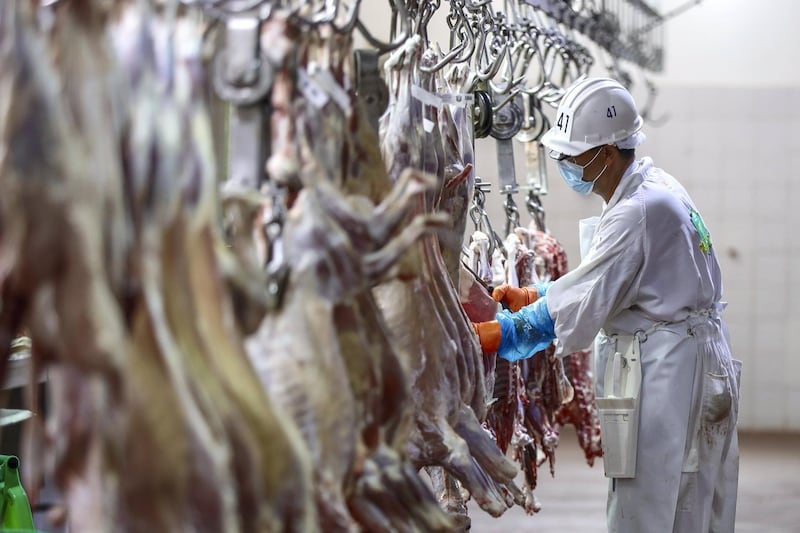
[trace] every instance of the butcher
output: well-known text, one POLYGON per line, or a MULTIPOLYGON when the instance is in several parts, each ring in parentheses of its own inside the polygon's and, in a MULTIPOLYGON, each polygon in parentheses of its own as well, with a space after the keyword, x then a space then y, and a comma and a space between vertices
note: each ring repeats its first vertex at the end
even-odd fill
POLYGON ((734 531, 739 456, 736 430, 741 362, 733 360, 723 311, 721 271, 708 229, 684 186, 646 157, 637 160, 635 150, 644 140, 641 118, 630 93, 614 79, 583 78, 569 87, 560 103, 552 128, 542 138, 567 185, 580 195, 598 194, 604 201, 600 216, 580 221, 582 261, 578 267, 552 283, 529 288, 497 287, 493 296, 508 305, 493 321, 474 324, 484 350, 510 360, 529 358, 555 340, 558 355, 565 356, 595 342, 596 386, 601 422, 605 468, 608 479, 607 528, 612 533, 725 532, 734 531))

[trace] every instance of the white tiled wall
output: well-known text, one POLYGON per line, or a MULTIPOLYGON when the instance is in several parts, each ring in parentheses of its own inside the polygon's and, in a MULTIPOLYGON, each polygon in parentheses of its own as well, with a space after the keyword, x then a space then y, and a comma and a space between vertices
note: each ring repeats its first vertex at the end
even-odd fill
MULTIPOLYGON (((647 141, 638 151, 638 155, 648 155, 685 185, 698 206, 709 229, 723 269, 725 299, 730 303, 725 315, 729 323, 735 356, 744 362, 741 403, 740 426, 745 429, 800 431, 800 88, 730 88, 662 87, 654 109, 654 116, 669 115, 663 126, 646 125, 647 141)), ((569 190, 551 166, 551 193, 544 199, 549 229, 565 246, 573 266, 578 262, 577 220, 599 213, 601 202, 597 196, 582 198, 569 190)), ((494 141, 477 141, 477 172, 496 183, 494 141)), ((489 204, 492 219, 502 224, 501 199, 493 194, 489 204)), ((525 182, 523 160, 518 149, 518 181, 525 182)), ((524 209, 524 199, 519 197, 519 206, 524 209)))

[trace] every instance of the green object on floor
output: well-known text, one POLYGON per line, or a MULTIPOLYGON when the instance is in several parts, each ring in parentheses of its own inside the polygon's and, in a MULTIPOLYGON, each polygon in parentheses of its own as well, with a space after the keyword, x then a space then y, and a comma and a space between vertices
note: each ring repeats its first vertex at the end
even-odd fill
POLYGON ((0 455, 0 531, 36 531, 29 502, 26 494, 20 482, 19 473, 19 459, 12 455, 0 455))

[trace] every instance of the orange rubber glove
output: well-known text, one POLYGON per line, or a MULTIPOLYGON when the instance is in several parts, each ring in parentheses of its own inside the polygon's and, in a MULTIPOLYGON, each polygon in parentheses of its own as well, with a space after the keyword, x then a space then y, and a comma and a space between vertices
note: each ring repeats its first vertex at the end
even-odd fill
POLYGON ((484 353, 489 353, 497 352, 501 342, 501 327, 499 321, 487 321, 489 322, 472 323, 474 329, 480 340, 481 347, 484 353))
POLYGON ((519 288, 511 286, 506 283, 495 288, 492 293, 493 299, 498 302, 505 302, 508 307, 511 311, 516 312, 522 308, 535 302, 539 296, 537 289, 534 287, 525 287, 519 288))

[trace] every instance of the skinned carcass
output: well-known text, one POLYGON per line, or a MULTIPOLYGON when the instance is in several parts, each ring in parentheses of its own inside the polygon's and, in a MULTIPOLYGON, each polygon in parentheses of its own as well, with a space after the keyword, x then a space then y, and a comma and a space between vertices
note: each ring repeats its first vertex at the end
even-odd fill
POLYGON ((450 215, 449 238, 439 238, 442 258, 453 284, 458 285, 461 267, 462 237, 465 234, 470 203, 473 196, 475 183, 473 146, 474 142, 472 122, 472 100, 463 94, 468 82, 468 71, 464 65, 454 65, 440 85, 451 95, 451 100, 440 104, 438 122, 440 127, 443 146, 442 160, 443 174, 443 185, 435 209, 450 215))
MULTIPOLYGON (((113 487, 121 443, 115 432, 125 425, 123 403, 118 385, 124 381, 127 340, 123 315, 117 301, 118 282, 125 276, 126 233, 117 223, 107 224, 105 208, 114 213, 122 204, 121 172, 111 137, 99 137, 94 144, 90 137, 116 117, 119 103, 111 95, 112 66, 107 48, 93 49, 103 35, 107 11, 88 4, 82 10, 98 19, 83 25, 73 13, 59 23, 57 31, 79 37, 62 61, 82 66, 83 74, 101 78, 92 106, 88 108, 79 91, 58 91, 63 81, 58 65, 53 65, 46 42, 35 30, 35 20, 28 3, 6 2, 0 5, 0 216, 0 286, 3 294, 0 310, 0 382, 4 375, 12 337, 25 326, 35 344, 32 354, 34 376, 42 367, 59 365, 51 379, 63 385, 54 394, 82 416, 74 417, 56 451, 56 480, 64 486, 70 480, 78 490, 68 493, 68 500, 83 504, 88 526, 108 527, 115 508, 103 501, 80 497, 81 488, 88 494, 102 494, 113 487), (94 63, 84 62, 90 52, 94 63)), ((43 461, 32 460, 27 463, 37 469, 29 486, 37 487, 43 461)), ((77 88, 85 87, 77 77, 77 88)))
POLYGON ((2 82, 8 90, 0 91, 1 125, 15 156, 0 159, 4 200, 18 202, 37 217, 3 209, 3 226, 11 229, 0 244, 8 274, 3 280, 3 312, 15 302, 32 302, 32 312, 20 314, 31 333, 36 358, 49 365, 55 411, 50 419, 56 479, 65 496, 69 529, 79 531, 310 531, 317 521, 311 501, 309 459, 296 430, 265 396, 244 353, 216 260, 213 148, 205 105, 200 50, 201 29, 183 18, 173 26, 158 20, 143 5, 125 7, 111 28, 106 2, 77 1, 57 6, 49 43, 52 56, 37 43, 21 2, 0 6, 2 82), (109 34, 124 46, 108 50, 109 34), (58 266, 46 272, 46 256, 58 266), (38 271, 28 269, 30 260, 41 264, 38 271))
POLYGON ((480 282, 487 286, 493 285, 493 278, 492 257, 490 253, 491 244, 489 235, 481 231, 475 230, 471 236, 468 249, 470 253, 468 260, 471 270, 480 282))
MULTIPOLYGON (((560 405, 555 411, 553 422, 558 425, 571 424, 575 427, 579 444, 583 451, 588 464, 593 465, 595 457, 602 457, 599 418, 594 393, 591 349, 585 349, 568 355, 562 359, 562 369, 554 368, 551 381, 554 385, 555 390, 563 399, 560 405)), ((533 224, 522 233, 531 236, 537 258, 537 270, 544 279, 553 281, 568 272, 567 257, 562 245, 548 233, 540 230, 533 224)))
POLYGON ((520 287, 524 287, 531 286, 540 281, 539 276, 540 272, 548 275, 543 266, 549 264, 545 258, 537 257, 535 241, 529 230, 521 227, 516 227, 512 234, 508 236, 507 241, 514 243, 515 252, 513 261, 509 259, 509 265, 513 264, 514 275, 517 279, 520 287))
MULTIPOLYGON (((137 22, 137 11, 130 10, 120 24, 115 44, 133 89, 125 157, 132 218, 140 221, 134 267, 141 275, 141 297, 131 307, 132 336, 135 347, 131 375, 142 382, 162 376, 166 390, 173 391, 188 456, 185 504, 173 503, 187 513, 176 525, 176 529, 241 531, 310 530, 318 520, 311 501, 309 456, 295 427, 264 393, 244 350, 243 339, 234 326, 232 303, 223 284, 217 256, 219 237, 216 227, 216 183, 211 130, 205 99, 206 82, 202 71, 201 28, 184 20, 174 28, 145 16, 137 22), (159 69, 172 57, 174 70, 159 69), (133 41, 139 48, 128 48, 133 41)), ((157 489, 157 479, 143 482, 145 454, 131 454, 127 487, 130 501, 139 502, 157 489)), ((142 414, 134 418, 146 432, 153 417, 168 410, 136 396, 147 388, 135 387, 131 393, 142 414)), ((130 509, 128 520, 138 520, 141 530, 161 529, 144 508, 130 509)), ((160 511, 169 517, 169 501, 160 511)))
MULTIPOLYGON (((368 470, 375 460, 370 449, 381 447, 380 426, 398 410, 392 403, 401 400, 406 392, 402 383, 385 405, 376 405, 383 396, 383 381, 398 378, 390 374, 392 359, 383 356, 384 366, 374 367, 366 354, 382 343, 380 324, 370 320, 377 310, 367 291, 371 277, 382 275, 384 270, 425 228, 424 220, 407 228, 393 241, 389 241, 384 248, 364 256, 350 243, 350 237, 331 215, 328 205, 337 193, 334 188, 304 187, 289 212, 284 229, 284 252, 292 267, 281 308, 265 318, 258 332, 248 340, 248 350, 270 395, 292 414, 312 452, 315 471, 315 489, 323 527, 326 531, 345 530, 354 526, 346 505, 354 506, 360 520, 370 522, 376 515, 390 515, 384 523, 396 523, 404 518, 404 513, 437 531, 441 527, 434 511, 424 506, 424 493, 396 494, 398 510, 381 508, 380 504, 370 504, 366 494, 351 501, 348 496, 365 468, 373 478, 381 474, 368 470)), ((380 450, 384 461, 392 460, 390 447, 380 450)), ((374 492, 382 487, 365 487, 374 492)), ((380 220, 370 220, 373 226, 380 220)))
POLYGON ((304 35, 297 51, 299 66, 297 81, 289 73, 287 59, 281 59, 272 94, 273 113, 272 154, 266 166, 272 183, 287 194, 287 214, 279 237, 280 249, 290 273, 279 306, 264 319, 258 331, 248 339, 248 351, 270 396, 291 412, 312 452, 317 502, 324 531, 342 531, 352 529, 414 531, 449 531, 452 526, 407 458, 406 445, 408 428, 405 371, 396 353, 369 288, 390 271, 400 255, 424 233, 445 224, 442 216, 406 217, 410 206, 433 184, 424 176, 410 172, 392 188, 376 148, 377 140, 344 84, 343 50, 350 49, 349 37, 322 27, 304 35), (314 91, 315 99, 308 98, 308 91, 314 91), (377 207, 376 198, 385 198, 377 207))
MULTIPOLYGON (((555 357, 555 348, 551 346, 542 352, 543 357, 536 357, 525 362, 523 371, 525 378, 527 394, 532 403, 527 408, 527 425, 536 438, 538 445, 538 454, 540 461, 543 454, 549 460, 551 473, 553 472, 558 435, 555 413, 562 405, 571 401, 573 396, 573 389, 565 374, 562 360, 555 357)), ((560 253, 553 249, 553 243, 560 247, 554 238, 543 232, 533 233, 525 228, 517 227, 513 233, 520 250, 516 258, 515 267, 518 279, 528 284, 536 283, 541 275, 544 280, 552 281, 566 273, 566 257, 561 248, 560 253)))
MULTIPOLYGON (((590 465, 599 452, 599 426, 591 388, 590 351, 571 354, 563 360, 555 356, 555 348, 551 346, 529 359, 513 363, 499 359, 496 366, 494 396, 486 423, 502 449, 511 448, 525 476, 525 508, 530 513, 537 512, 542 508, 534 493, 538 477, 537 469, 545 460, 549 461, 550 471, 554 474, 555 452, 559 439, 559 425, 562 421, 574 423, 578 432, 579 441, 590 465)), ((506 268, 511 283, 516 280, 529 286, 539 280, 553 281, 567 272, 566 256, 561 246, 551 235, 535 229, 517 228, 505 240, 508 257, 506 268)))
MULTIPOLYGON (((485 233, 476 230, 471 237, 467 256, 461 266, 459 276, 459 299, 461 305, 470 321, 476 323, 494 320, 501 307, 491 296, 492 284, 492 273, 489 237, 485 233), (467 266, 468 262, 472 267, 467 266)), ((497 358, 495 353, 484 353, 483 358, 486 387, 486 403, 488 407, 487 412, 491 412, 495 386, 497 358)))
POLYGON ((500 309, 500 304, 493 299, 490 292, 491 285, 476 277, 476 271, 469 268, 462 264, 459 273, 459 299, 468 317, 471 322, 482 322, 494 320, 497 313, 500 309))
MULTIPOLYGON (((524 475, 525 482, 523 492, 525 497, 523 506, 528 513, 539 512, 541 505, 534 495, 533 490, 536 486, 538 474, 539 454, 545 432, 532 431, 530 419, 532 415, 539 415, 536 405, 536 389, 532 390, 532 396, 526 388, 526 384, 532 365, 530 360, 511 362, 501 358, 496 358, 493 370, 493 388, 486 419, 484 425, 491 433, 500 449, 505 453, 511 451, 511 455, 518 463, 524 475)), ((498 270, 497 266, 502 265, 505 277, 504 282, 517 287, 521 280, 530 281, 530 274, 525 267, 534 264, 533 251, 528 248, 516 232, 511 232, 503 242, 506 260, 494 258, 491 262, 493 271, 498 270)), ((484 245, 477 248, 481 258, 480 263, 486 263, 488 259, 488 247, 484 245)), ((547 432, 548 437, 553 433, 547 432)), ((538 430, 540 426, 533 426, 538 430)))
MULTIPOLYGON (((497 516, 513 503, 518 492, 513 483, 513 466, 505 459, 479 423, 485 411, 485 395, 482 358, 475 333, 458 301, 457 293, 444 264, 437 239, 429 235, 409 251, 402 260, 395 278, 376 287, 375 291, 394 343, 409 359, 404 363, 409 373, 414 420, 409 447, 412 459, 419 466, 441 466, 458 480, 484 510, 497 516)), ((438 118, 435 108, 425 107, 412 97, 411 73, 419 55, 418 37, 409 40, 403 51, 412 64, 390 73, 392 94, 389 109, 382 119, 381 129, 383 150, 391 178, 396 181, 406 168, 421 168, 438 176, 438 191, 444 182, 440 173, 441 142, 438 136, 438 118)), ((436 203, 436 196, 429 196, 414 207, 417 214, 430 212, 436 203)), ((392 68, 394 58, 386 63, 392 68)), ((447 509, 459 513, 461 509, 447 509)))

